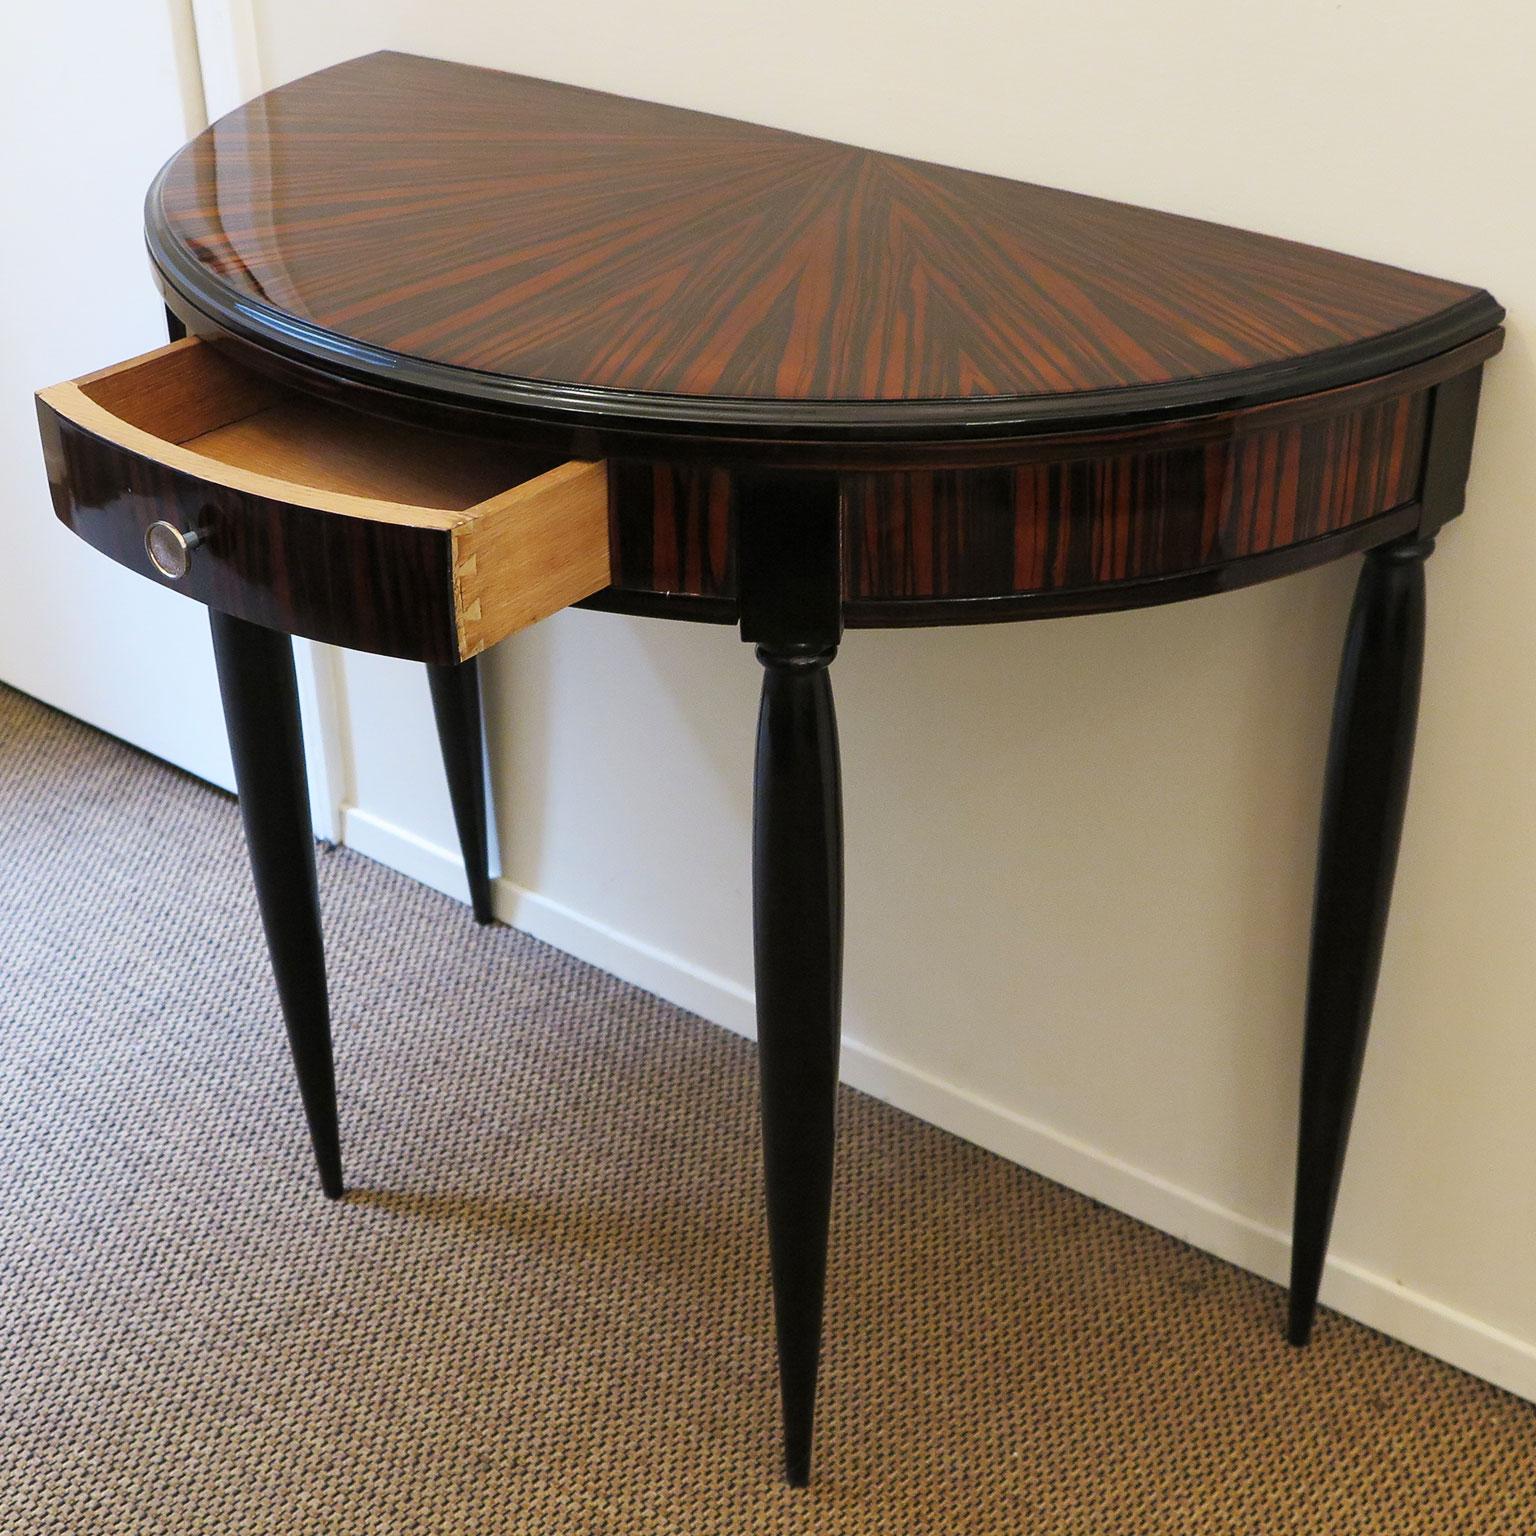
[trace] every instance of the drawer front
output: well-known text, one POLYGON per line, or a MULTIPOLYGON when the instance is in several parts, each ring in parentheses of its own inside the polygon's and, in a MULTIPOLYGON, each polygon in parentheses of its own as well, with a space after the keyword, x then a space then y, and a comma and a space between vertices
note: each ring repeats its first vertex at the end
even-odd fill
POLYGON ((342 646, 430 662, 465 660, 510 633, 605 588, 610 578, 606 465, 560 459, 543 450, 386 422, 258 377, 208 345, 189 339, 38 394, 38 411, 51 491, 58 517, 87 543, 132 570, 219 610, 275 629, 342 646), (159 523, 155 554, 146 547, 146 532, 159 523))
POLYGON ((344 516, 231 488, 179 470, 89 432, 40 400, 38 408, 50 489, 58 517, 91 546, 128 568, 218 610, 279 630, 346 647, 437 663, 459 660, 451 530, 344 516), (145 545, 146 529, 159 520, 202 534, 181 580, 169 580, 150 562, 145 545))

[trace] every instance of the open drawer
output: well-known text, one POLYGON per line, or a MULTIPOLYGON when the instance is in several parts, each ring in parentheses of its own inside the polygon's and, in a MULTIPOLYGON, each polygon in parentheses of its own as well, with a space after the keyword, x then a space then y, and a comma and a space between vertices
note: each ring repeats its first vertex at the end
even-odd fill
POLYGON ((283 631, 358 649, 435 662, 464 660, 503 637, 609 584, 606 469, 603 463, 567 462, 498 443, 384 421, 290 390, 242 369, 205 343, 189 338, 101 372, 39 392, 38 411, 56 513, 81 538, 119 563, 222 611, 283 631))

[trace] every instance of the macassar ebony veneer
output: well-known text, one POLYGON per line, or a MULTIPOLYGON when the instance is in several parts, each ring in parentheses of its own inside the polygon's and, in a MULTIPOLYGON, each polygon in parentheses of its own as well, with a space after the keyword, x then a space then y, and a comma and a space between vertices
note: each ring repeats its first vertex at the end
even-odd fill
MULTIPOLYGON (((841 473, 841 579, 844 624, 865 627, 981 622, 1144 605, 1231 588, 1338 557, 1419 525, 1432 413, 1442 422, 1475 410, 1480 362, 1497 349, 1497 334, 1385 378, 1168 429, 1042 437, 1016 447, 1012 465, 841 473)), ((645 612, 659 600, 697 617, 736 621, 733 476, 725 469, 616 460, 610 466, 613 587, 590 604, 645 612), (692 611, 678 599, 699 598, 692 611)))
POLYGON ((296 395, 224 360, 214 348, 190 337, 116 367, 42 391, 37 399, 50 485, 59 517, 97 550, 222 612, 285 632, 349 647, 439 663, 465 660, 514 631, 606 586, 609 576, 605 467, 372 418, 296 395), (158 567, 145 535, 165 521, 197 536, 196 552, 179 572, 158 567))
POLYGON ((1407 795, 1425 631, 1424 560, 1463 505, 1483 366, 1500 348, 1502 310, 1484 290, 1283 239, 628 98, 429 59, 378 53, 282 86, 215 124, 168 162, 145 204, 147 249, 180 342, 40 396, 39 412, 57 514, 103 553, 208 605, 255 880, 323 1188, 343 1190, 325 979, 290 638, 294 634, 425 661, 477 915, 490 917, 476 652, 567 604, 737 625, 763 668, 754 791, 754 944, 769 1233, 788 1478, 809 1478, 830 1210, 842 968, 843 856, 839 757, 830 676, 843 628, 959 624, 1122 609, 1208 594, 1365 552, 1341 666, 1328 760, 1305 1021, 1289 1338, 1304 1344, 1312 1326, 1370 1018, 1407 795))
POLYGON ((674 438, 731 436, 824 445, 1014 437, 1052 419, 1080 427, 1286 398, 1384 373, 1487 332, 1500 322, 1499 307, 1479 289, 1263 235, 604 93, 405 55, 382 54, 344 64, 271 92, 196 138, 158 177, 145 212, 150 251, 172 304, 274 353, 447 408, 516 411, 557 425, 674 438))

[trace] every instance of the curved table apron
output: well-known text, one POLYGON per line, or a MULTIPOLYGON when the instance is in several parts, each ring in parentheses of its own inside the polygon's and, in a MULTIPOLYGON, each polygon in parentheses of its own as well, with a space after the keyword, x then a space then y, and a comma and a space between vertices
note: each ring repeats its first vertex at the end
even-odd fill
POLYGON ((1306 1012, 1289 1338, 1305 1344, 1311 1329, 1375 989, 1411 761, 1424 623, 1423 564, 1442 525, 1461 511, 1483 362, 1499 349, 1501 310, 1483 291, 1260 235, 592 91, 384 53, 283 86, 213 126, 170 162, 150 192, 145 229, 176 345, 40 397, 50 477, 59 516, 108 555, 209 605, 252 865, 323 1187, 343 1192, 320 929, 290 634, 425 661, 477 918, 491 919, 475 654, 507 633, 567 604, 736 625, 764 667, 754 802, 754 924, 766 1183, 788 1477, 808 1479, 830 1204, 841 982, 842 852, 839 765, 829 672, 843 628, 965 624, 1128 608, 1209 594, 1366 551, 1346 643, 1329 752, 1306 1012))

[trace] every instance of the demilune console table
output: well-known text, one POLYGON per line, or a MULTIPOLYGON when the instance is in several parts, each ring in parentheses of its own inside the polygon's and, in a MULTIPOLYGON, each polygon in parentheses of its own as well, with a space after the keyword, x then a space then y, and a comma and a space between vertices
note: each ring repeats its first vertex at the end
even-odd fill
POLYGON ((1482 364, 1500 349, 1502 310, 1485 291, 1276 238, 593 91, 405 55, 376 53, 281 87, 216 123, 170 160, 148 194, 146 239, 176 337, 168 347, 39 394, 39 416, 58 517, 108 557, 207 605, 257 893, 323 1189, 343 1193, 321 935, 290 635, 426 662, 476 916, 490 918, 476 654, 565 605, 737 626, 763 666, 754 796, 754 933, 766 1186, 788 1479, 808 1480, 829 1218, 839 1034, 843 862, 838 755, 829 672, 843 628, 972 624, 1129 608, 1215 593, 1365 551, 1344 653, 1327 765, 1305 1025, 1289 1337, 1303 1345, 1311 1328, 1378 972, 1409 775, 1424 630, 1424 559, 1463 503, 1482 364))

